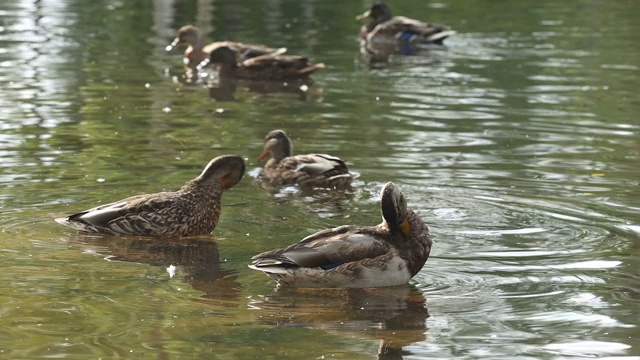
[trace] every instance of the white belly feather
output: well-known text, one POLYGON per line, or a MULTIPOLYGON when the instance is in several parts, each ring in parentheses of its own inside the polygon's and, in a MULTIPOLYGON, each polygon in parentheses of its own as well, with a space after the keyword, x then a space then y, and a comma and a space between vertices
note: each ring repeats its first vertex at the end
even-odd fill
POLYGON ((264 272, 268 275, 282 284, 298 287, 333 287, 344 288, 349 287, 353 288, 374 287, 391 286, 405 284, 410 280, 411 276, 407 268, 405 260, 398 256, 394 256, 384 267, 370 267, 364 266, 360 263, 353 267, 347 270, 347 264, 328 270, 324 270, 320 268, 299 268, 295 269, 279 267, 263 267, 249 266, 252 268, 264 272))

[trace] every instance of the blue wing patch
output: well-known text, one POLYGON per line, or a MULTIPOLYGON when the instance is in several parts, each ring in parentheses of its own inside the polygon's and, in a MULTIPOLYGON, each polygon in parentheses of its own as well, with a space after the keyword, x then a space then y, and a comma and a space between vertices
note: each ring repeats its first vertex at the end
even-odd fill
POLYGON ((345 263, 337 262, 332 262, 319 266, 324 270, 330 270, 339 266, 345 263))
POLYGON ((407 31, 400 33, 398 38, 403 41, 411 41, 412 39, 416 34, 408 31, 407 31))
POLYGON ((399 52, 404 55, 412 55, 416 53, 416 47, 410 42, 415 38, 416 34, 410 31, 406 31, 398 34, 397 36, 399 43, 399 52))

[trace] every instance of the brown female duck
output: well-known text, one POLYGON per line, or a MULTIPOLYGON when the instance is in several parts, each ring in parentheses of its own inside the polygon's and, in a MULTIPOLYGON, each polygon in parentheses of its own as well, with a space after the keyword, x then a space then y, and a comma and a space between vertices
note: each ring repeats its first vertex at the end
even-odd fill
POLYGON ((435 24, 431 24, 417 20, 402 16, 392 16, 391 8, 385 2, 379 1, 372 5, 370 9, 363 14, 357 17, 358 20, 367 19, 366 23, 362 27, 359 36, 361 40, 361 46, 364 51, 371 53, 398 53, 408 55, 413 54, 421 48, 428 48, 428 45, 443 45, 444 39, 456 33, 443 26, 435 24))
POLYGON ((398 285, 406 283, 422 269, 430 254, 432 242, 428 227, 416 213, 408 209, 404 195, 393 183, 389 182, 381 190, 382 223, 376 226, 362 226, 346 225, 317 232, 290 246, 262 253, 253 257, 253 262, 249 267, 263 272, 283 285, 299 287, 373 287, 398 285))
POLYGON ((139 195, 97 207, 63 218, 54 219, 59 223, 82 231, 104 233, 118 235, 134 235, 160 237, 179 237, 205 235, 211 233, 218 221, 221 210, 220 200, 223 192, 238 183, 243 176, 245 169, 243 158, 236 155, 225 155, 212 159, 199 176, 188 182, 179 191, 139 195))
POLYGON ((290 139, 283 130, 273 130, 266 135, 263 153, 257 159, 264 160, 271 157, 264 166, 262 176, 270 181, 273 185, 280 186, 297 184, 305 188, 323 187, 336 188, 343 188, 348 187, 354 176, 349 171, 346 163, 339 158, 325 154, 311 154, 293 155, 293 146, 290 139))
POLYGON ((237 52, 242 60, 257 56, 275 52, 280 53, 286 52, 286 48, 282 48, 278 49, 259 44, 249 44, 227 41, 213 42, 204 46, 202 38, 198 29, 191 25, 185 25, 178 30, 175 39, 165 48, 167 52, 184 44, 188 45, 184 55, 184 64, 187 75, 191 80, 197 73, 197 66, 204 60, 209 58, 210 53, 218 47, 225 46, 230 48, 237 52))
POLYGON ((222 78, 229 78, 249 80, 282 80, 307 79, 309 75, 318 70, 324 68, 324 64, 320 63, 314 64, 307 57, 291 55, 283 55, 279 52, 270 53, 250 58, 244 60, 238 56, 238 52, 231 47, 225 46, 220 46, 211 52, 209 59, 203 61, 197 68, 202 69, 210 64, 219 64, 219 76, 222 78))

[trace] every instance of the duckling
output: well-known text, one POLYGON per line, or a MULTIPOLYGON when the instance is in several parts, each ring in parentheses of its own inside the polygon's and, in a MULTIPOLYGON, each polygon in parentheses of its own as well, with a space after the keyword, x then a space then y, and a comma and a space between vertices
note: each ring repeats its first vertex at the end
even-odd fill
POLYGON ((384 2, 378 1, 373 4, 369 10, 355 19, 361 20, 366 19, 366 23, 362 27, 359 34, 361 42, 361 47, 365 52, 377 54, 378 53, 396 53, 408 55, 414 54, 418 50, 422 48, 427 48, 431 45, 438 45, 443 46, 443 41, 448 37, 456 33, 442 25, 432 24, 402 16, 392 16, 391 8, 384 2))
POLYGON ((214 158, 210 161, 199 176, 188 182, 177 191, 138 195, 83 211, 67 217, 54 219, 59 223, 81 231, 103 233, 117 235, 134 235, 158 237, 177 237, 196 236, 210 234, 217 225, 221 210, 220 200, 223 192, 237 184, 244 175, 245 167, 243 159, 236 155, 225 155, 214 158))
POLYGON ((383 222, 375 226, 364 226, 346 225, 317 232, 288 247, 265 252, 254 256, 249 267, 262 272, 277 281, 280 285, 298 287, 354 288, 392 286, 406 283, 422 269, 430 254, 432 241, 428 226, 423 221, 415 212, 408 208, 404 195, 394 183, 389 182, 381 189, 381 203, 383 222))
POLYGON ((322 187, 327 188, 347 188, 355 176, 349 172, 346 162, 337 157, 325 154, 309 154, 293 155, 293 144, 285 131, 278 129, 270 132, 266 135, 263 153, 259 156, 257 160, 265 160, 269 158, 263 169, 262 176, 270 181, 273 185, 278 186, 297 184, 304 188, 322 187))
POLYGON ((244 59, 238 56, 238 52, 227 46, 220 46, 211 52, 209 59, 205 59, 197 68, 201 70, 210 64, 219 64, 219 76, 222 78, 231 78, 249 80, 284 80, 307 79, 309 75, 325 66, 323 63, 314 63, 307 57, 291 55, 282 55, 280 51, 244 59))
POLYGON ((168 52, 184 44, 188 45, 184 55, 184 64, 185 70, 189 79, 194 79, 197 74, 197 66, 203 61, 208 58, 211 52, 217 48, 223 46, 233 49, 243 60, 253 57, 276 52, 280 54, 286 52, 286 48, 274 48, 259 44, 247 44, 239 42, 225 41, 213 42, 207 45, 203 45, 203 41, 199 29, 192 25, 186 25, 177 30, 176 38, 164 49, 168 52))

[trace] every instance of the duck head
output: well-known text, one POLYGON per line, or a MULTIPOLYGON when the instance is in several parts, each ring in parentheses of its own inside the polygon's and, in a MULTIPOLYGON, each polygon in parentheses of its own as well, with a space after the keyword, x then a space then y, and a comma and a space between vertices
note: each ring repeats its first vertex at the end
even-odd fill
POLYGON ((386 222, 393 235, 402 235, 406 240, 410 238, 411 229, 406 215, 407 213, 407 203, 404 195, 394 183, 390 182, 384 185, 381 191, 381 204, 383 220, 386 222))
POLYGON ((200 41, 200 35, 199 30, 195 27, 191 25, 185 25, 178 30, 175 38, 170 44, 166 46, 165 50, 168 52, 179 46, 184 44, 188 44, 193 46, 197 46, 200 41))
POLYGON ((235 155, 224 155, 215 158, 210 161, 199 176, 194 181, 205 183, 218 182, 224 190, 231 188, 241 180, 245 171, 245 164, 241 156, 235 155))
POLYGON ((285 131, 277 129, 270 132, 265 136, 265 140, 263 153, 258 157, 258 160, 265 160, 270 156, 277 161, 282 159, 293 155, 293 147, 290 139, 287 135, 285 131))
POLYGON ((374 27, 392 18, 392 12, 390 7, 386 3, 379 1, 370 6, 372 7, 364 13, 356 17, 357 20, 368 20, 366 25, 368 31, 372 31, 374 27))

